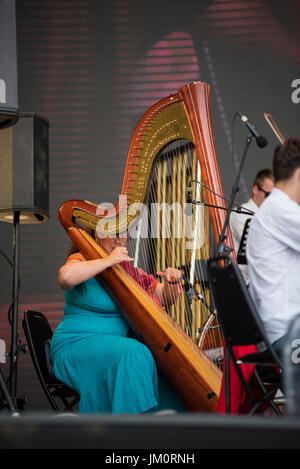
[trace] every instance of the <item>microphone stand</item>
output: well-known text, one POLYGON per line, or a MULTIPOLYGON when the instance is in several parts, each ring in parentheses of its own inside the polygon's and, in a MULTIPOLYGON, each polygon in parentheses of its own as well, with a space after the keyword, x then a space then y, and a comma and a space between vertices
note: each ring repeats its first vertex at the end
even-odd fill
MULTIPOLYGON (((194 182, 200 184, 206 189, 226 201, 228 201, 225 199, 219 194, 211 190, 211 189, 201 182, 197 180, 191 180, 190 183, 188 191, 188 196, 187 203, 189 204, 202 205, 207 207, 211 207, 223 210, 228 210, 228 208, 223 206, 220 206, 209 204, 195 200, 192 200, 191 197, 192 186, 190 185, 194 182)), ((235 209, 231 208, 231 211, 234 212, 241 214, 250 215, 254 215, 254 212, 242 206, 233 203, 232 206, 238 207, 235 209)))
POLYGON ((205 299, 197 290, 194 286, 188 279, 185 274, 182 274, 182 278, 184 283, 183 285, 185 293, 187 300, 188 309, 189 321, 189 331, 191 334, 191 329, 192 307, 192 302, 195 295, 197 299, 201 301, 210 312, 215 316, 216 316, 216 312, 209 306, 205 299))
POLYGON ((183 287, 184 287, 185 294, 187 299, 188 311, 188 334, 191 335, 192 312, 192 302, 194 295, 194 290, 193 286, 188 280, 184 274, 182 274, 182 276, 184 283, 183 287))
POLYGON ((226 216, 221 234, 220 235, 218 244, 217 248, 217 252, 216 256, 222 253, 225 254, 229 254, 233 249, 228 246, 223 244, 227 237, 225 234, 229 223, 230 216, 236 195, 239 190, 239 183, 241 175, 242 170, 244 165, 248 149, 251 143, 253 135, 249 134, 246 139, 243 155, 233 188, 232 189, 230 201, 229 205, 227 209, 228 210, 226 216))
POLYGON ((192 283, 190 283, 185 274, 181 274, 184 282, 184 287, 188 301, 189 307, 191 307, 193 297, 196 296, 198 300, 200 300, 213 315, 215 315, 215 311, 210 307, 204 298, 197 290, 192 283))
MULTIPOLYGON (((191 203, 195 205, 202 205, 206 207, 210 207, 224 210, 228 211, 230 209, 226 207, 218 206, 201 202, 200 201, 192 200, 191 203)), ((249 215, 254 215, 254 212, 252 211, 239 206, 237 209, 231 209, 230 212, 235 212, 240 214, 249 215)))

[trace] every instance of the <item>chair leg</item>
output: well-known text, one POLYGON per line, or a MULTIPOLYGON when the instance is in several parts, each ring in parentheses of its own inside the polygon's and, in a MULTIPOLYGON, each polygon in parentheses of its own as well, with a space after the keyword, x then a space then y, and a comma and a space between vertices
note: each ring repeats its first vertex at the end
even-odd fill
MULTIPOLYGON (((257 400, 253 394, 253 393, 250 387, 246 381, 240 367, 236 362, 237 361, 234 353, 231 347, 228 347, 228 351, 229 351, 232 362, 236 372, 245 390, 248 397, 252 402, 255 408, 257 404, 257 400)), ((259 405, 257 408, 261 407, 259 405)), ((253 410, 251 409, 250 413, 253 410)))
MULTIPOLYGON (((253 402, 253 406, 248 415, 251 416, 258 412, 261 407, 264 403, 268 401, 273 409, 277 415, 283 415, 278 408, 275 411, 275 407, 276 407, 271 398, 278 386, 273 387, 270 391, 267 391, 262 382, 254 372, 255 377, 261 389, 264 393, 264 395, 261 399, 257 400, 254 395, 250 387, 246 381, 240 368, 234 360, 234 365, 240 379, 249 398, 253 402)), ((234 358, 233 351, 232 353, 234 358)))
POLYGON ((59 386, 54 388, 58 396, 61 400, 65 407, 64 411, 65 410, 74 410, 73 407, 78 403, 79 399, 77 396, 69 402, 65 396, 64 395, 59 386))
POLYGON ((2 390, 5 400, 9 409, 13 414, 17 413, 17 411, 14 404, 12 399, 9 393, 8 389, 6 385, 5 379, 3 375, 1 368, 0 370, 0 390, 2 390))
POLYGON ((230 383, 230 354, 227 345, 225 345, 225 352, 224 350, 225 356, 225 371, 224 375, 225 385, 226 407, 226 412, 227 414, 231 414, 231 402, 230 383))
POLYGON ((267 400, 274 411, 277 415, 282 416, 282 413, 275 403, 273 399, 270 399, 271 396, 275 394, 279 387, 279 385, 274 385, 268 392, 265 386, 256 369, 255 370, 254 375, 261 389, 264 394, 264 396, 261 401, 261 406, 267 400))

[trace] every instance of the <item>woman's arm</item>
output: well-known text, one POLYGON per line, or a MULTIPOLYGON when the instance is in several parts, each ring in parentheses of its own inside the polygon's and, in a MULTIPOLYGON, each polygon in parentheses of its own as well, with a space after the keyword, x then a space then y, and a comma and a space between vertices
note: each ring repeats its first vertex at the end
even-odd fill
POLYGON ((182 288, 179 282, 183 274, 178 270, 174 268, 167 268, 165 272, 158 272, 157 275, 163 277, 166 283, 159 283, 156 288, 154 294, 163 305, 166 306, 171 305, 175 303, 179 295, 181 294, 182 288))
POLYGON ((58 279, 60 287, 64 290, 69 290, 81 283, 95 276, 112 266, 124 261, 132 261, 133 259, 128 256, 128 250, 124 247, 118 247, 112 251, 112 253, 105 258, 88 261, 80 254, 78 254, 78 259, 70 259, 59 271, 58 279))

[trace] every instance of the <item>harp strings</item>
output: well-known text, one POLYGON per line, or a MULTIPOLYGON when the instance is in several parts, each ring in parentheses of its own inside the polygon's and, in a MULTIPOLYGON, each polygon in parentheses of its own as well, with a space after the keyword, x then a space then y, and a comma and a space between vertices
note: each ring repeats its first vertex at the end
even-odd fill
MULTIPOLYGON (((184 275, 185 279, 193 285, 203 298, 204 303, 194 296, 189 308, 184 281, 182 281, 183 290, 173 305, 165 308, 170 317, 197 343, 201 338, 200 347, 211 354, 220 348, 222 343, 221 333, 217 323, 211 316, 211 298, 206 271, 206 261, 212 254, 212 235, 208 208, 201 205, 186 206, 187 189, 190 181, 195 180, 201 181, 201 172, 195 148, 192 144, 181 142, 179 147, 174 145, 170 150, 157 157, 151 180, 147 202, 147 230, 143 227, 142 218, 138 222, 136 239, 130 239, 129 253, 135 258, 135 266, 139 267, 157 277, 157 272, 165 271, 167 267, 179 268, 184 275), (209 321, 209 327, 205 326, 209 321)), ((197 183, 192 185, 192 199, 205 203, 205 195, 203 187, 197 183)))

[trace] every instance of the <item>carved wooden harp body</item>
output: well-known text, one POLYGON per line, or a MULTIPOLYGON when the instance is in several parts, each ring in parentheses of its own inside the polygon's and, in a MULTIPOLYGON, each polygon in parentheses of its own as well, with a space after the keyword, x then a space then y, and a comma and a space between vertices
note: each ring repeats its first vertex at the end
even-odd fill
MULTIPOLYGON (((89 260, 105 257, 106 253, 80 225, 95 228, 100 226, 101 233, 112 235, 116 232, 121 232, 138 219, 138 211, 129 211, 128 207, 146 202, 151 196, 151 185, 155 164, 159 161, 159 174, 166 173, 165 180, 169 185, 169 193, 181 193, 185 201, 187 182, 192 178, 201 177, 203 197, 207 205, 208 226, 217 245, 227 211, 210 206, 226 207, 223 197, 223 191, 215 148, 211 123, 209 85, 201 82, 197 82, 181 87, 177 93, 162 100, 151 107, 140 120, 134 132, 129 149, 125 174, 120 195, 126 196, 126 208, 117 203, 114 210, 99 214, 96 204, 80 200, 71 200, 63 204, 59 211, 60 222, 85 258, 89 260), (191 142, 194 159, 188 164, 189 168, 187 173, 184 161, 179 163, 183 174, 176 188, 172 180, 172 170, 168 170, 164 159, 159 158, 167 145, 178 140, 191 142)), ((195 338, 188 335, 180 313, 177 320, 156 303, 119 265, 104 271, 101 275, 101 279, 121 308, 134 331, 150 349, 157 363, 182 398, 190 411, 215 411, 220 391, 222 372, 206 352, 197 345, 195 338)), ((172 261, 174 267, 180 265, 185 254, 184 247, 177 250, 180 243, 177 239, 172 245, 172 261)), ((156 263, 155 268, 159 270, 167 267, 165 257, 159 254, 161 247, 156 240, 155 249, 156 263)), ((211 253, 202 244, 198 251, 204 259, 209 257, 211 253)), ((155 175, 156 194, 160 194, 163 184, 155 175)), ((231 233, 228 233, 227 244, 233 245, 231 233)), ((175 153, 170 153, 168 159, 175 160, 175 153)), ((188 261, 196 260, 191 253, 188 261)), ((173 173, 180 173, 178 167, 173 173)), ((199 317, 197 310, 194 317, 199 317)))

